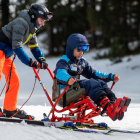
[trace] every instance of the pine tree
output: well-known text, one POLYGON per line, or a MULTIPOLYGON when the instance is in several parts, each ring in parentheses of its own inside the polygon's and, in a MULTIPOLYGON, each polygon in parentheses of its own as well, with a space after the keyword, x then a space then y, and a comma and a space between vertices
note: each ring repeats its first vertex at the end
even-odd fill
POLYGON ((9 15, 10 17, 9 10, 9 0, 1 0, 1 14, 2 12, 1 19, 1 23, 2 21, 1 26, 2 27, 9 22, 9 15))
POLYGON ((60 0, 52 0, 54 1, 49 1, 46 3, 49 10, 53 12, 54 16, 53 20, 50 22, 48 22, 49 26, 49 35, 51 36, 50 47, 49 45, 50 54, 58 54, 65 53, 66 43, 68 36, 74 33, 80 33, 84 34, 89 28, 89 25, 87 19, 87 15, 86 10, 87 4, 86 0, 85 1, 81 0, 77 0, 73 1, 74 0, 68 0, 67 3, 65 1, 64 3, 60 0))

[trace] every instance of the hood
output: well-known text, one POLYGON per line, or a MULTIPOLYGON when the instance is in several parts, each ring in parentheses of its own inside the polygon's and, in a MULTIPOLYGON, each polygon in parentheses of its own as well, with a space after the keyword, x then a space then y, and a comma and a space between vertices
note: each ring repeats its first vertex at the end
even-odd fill
POLYGON ((32 34, 36 31, 35 30, 34 23, 31 22, 31 18, 29 14, 28 15, 28 10, 23 10, 19 12, 19 17, 23 18, 24 19, 28 22, 29 26, 30 29, 29 29, 32 34))
POLYGON ((73 55, 73 50, 79 45, 89 44, 86 38, 86 37, 81 34, 73 34, 69 36, 67 40, 66 53, 66 54, 70 60, 74 62, 77 61, 78 61, 73 55))

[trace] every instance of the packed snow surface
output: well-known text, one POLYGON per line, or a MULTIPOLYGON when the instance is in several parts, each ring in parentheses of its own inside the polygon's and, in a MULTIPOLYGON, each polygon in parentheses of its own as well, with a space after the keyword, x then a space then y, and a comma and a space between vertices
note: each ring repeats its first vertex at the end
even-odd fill
MULTIPOLYGON (((131 97, 132 101, 122 121, 117 121, 113 122, 109 117, 103 117, 99 116, 94 118, 94 122, 106 122, 109 127, 123 130, 127 130, 140 131, 140 120, 139 122, 140 114, 140 55, 129 56, 123 58, 121 63, 114 64, 108 59, 95 60, 94 57, 98 51, 92 50, 89 52, 84 54, 84 57, 94 69, 104 72, 118 74, 120 77, 119 83, 118 81, 113 88, 113 92, 115 93, 117 97, 122 97, 126 96, 131 97)), ((12 123, 0 122, 0 139, 3 140, 45 140, 87 140, 140 140, 140 134, 131 134, 119 133, 115 132, 109 135, 98 134, 92 133, 88 133, 78 132, 70 130, 63 130, 52 127, 48 127, 36 126, 28 125, 24 122, 20 124, 12 123)), ((23 108, 27 113, 35 116, 37 120, 43 119, 43 113, 49 114, 51 106, 45 94, 38 81, 37 82, 33 94, 30 99, 23 108)), ((14 63, 15 63, 20 80, 20 87, 18 99, 18 107, 20 107, 27 99, 30 95, 34 84, 35 78, 34 72, 33 72, 32 68, 28 67, 21 63, 17 57, 14 63)), ((39 75, 49 94, 52 98, 52 86, 53 82, 47 70, 40 70, 39 75)), ((48 64, 51 71, 53 72, 56 63, 60 57, 54 57, 48 58, 46 60, 48 64)), ((4 92, 0 98, 0 107, 2 108, 4 100, 4 92)), ((3 75, 0 86, 0 89, 2 89, 5 83, 4 75, 3 75)), ((33 57, 28 48, 24 47, 24 49, 30 57, 33 57)), ((108 85, 110 87, 112 83, 111 81, 108 85)), ((60 116, 63 114, 58 114, 56 115, 60 116)), ((99 52, 103 53, 105 50, 99 52)), ((56 107, 60 109, 60 107, 56 107)))

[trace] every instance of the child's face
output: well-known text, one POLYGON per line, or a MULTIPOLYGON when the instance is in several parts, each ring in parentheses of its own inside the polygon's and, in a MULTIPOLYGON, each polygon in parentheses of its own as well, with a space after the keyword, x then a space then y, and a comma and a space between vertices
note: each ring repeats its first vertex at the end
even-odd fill
POLYGON ((81 56, 82 58, 83 52, 78 50, 78 49, 75 48, 73 51, 73 56, 76 57, 77 60, 80 60, 81 56))
POLYGON ((40 26, 44 26, 45 25, 45 21, 47 21, 39 17, 37 19, 40 26))

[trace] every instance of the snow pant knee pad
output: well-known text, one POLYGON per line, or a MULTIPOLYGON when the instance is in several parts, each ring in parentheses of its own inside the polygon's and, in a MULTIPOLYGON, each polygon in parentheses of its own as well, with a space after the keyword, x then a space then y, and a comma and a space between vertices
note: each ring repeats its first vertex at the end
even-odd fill
MULTIPOLYGON (((67 90, 66 95, 66 106, 67 106, 71 105, 69 104, 73 102, 74 103, 75 103, 81 100, 82 99, 82 95, 86 94, 85 89, 80 87, 79 83, 74 84, 71 88, 70 88, 67 90)), ((63 107, 63 97, 59 100, 58 104, 59 106, 63 107)))
POLYGON ((101 91, 97 93, 92 99, 96 105, 97 103, 98 107, 100 103, 102 100, 102 99, 106 97, 106 93, 103 91, 101 91))

